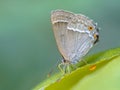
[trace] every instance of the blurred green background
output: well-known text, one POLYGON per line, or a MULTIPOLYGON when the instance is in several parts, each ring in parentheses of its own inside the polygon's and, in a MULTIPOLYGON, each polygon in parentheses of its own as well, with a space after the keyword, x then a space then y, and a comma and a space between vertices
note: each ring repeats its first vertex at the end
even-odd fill
POLYGON ((37 84, 45 78, 47 74, 56 63, 61 57, 57 49, 53 34, 51 25, 50 20, 50 14, 51 10, 60 9, 71 11, 75 13, 82 13, 96 21, 101 29, 100 32, 100 41, 90 52, 90 54, 108 49, 114 48, 120 46, 120 29, 119 31, 120 25, 120 0, 0 0, 0 90, 30 90, 36 86, 37 84))

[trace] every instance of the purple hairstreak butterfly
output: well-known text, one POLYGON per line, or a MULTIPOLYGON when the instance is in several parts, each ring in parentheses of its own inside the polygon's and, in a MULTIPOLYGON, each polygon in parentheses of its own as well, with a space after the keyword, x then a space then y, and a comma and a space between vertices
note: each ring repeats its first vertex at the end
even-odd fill
POLYGON ((62 10, 54 10, 56 11, 52 11, 51 16, 51 20, 53 28, 53 30, 56 42, 59 50, 63 58, 62 63, 63 64, 76 64, 77 62, 82 60, 83 56, 85 56, 92 47, 98 42, 99 38, 99 29, 97 25, 93 20, 89 18, 84 15, 80 14, 75 14, 71 12, 62 10))

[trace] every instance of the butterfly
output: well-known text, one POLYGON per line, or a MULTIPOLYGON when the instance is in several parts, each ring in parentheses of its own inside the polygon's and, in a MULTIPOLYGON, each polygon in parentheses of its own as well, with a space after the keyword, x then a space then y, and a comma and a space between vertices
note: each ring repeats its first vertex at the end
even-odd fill
POLYGON ((84 55, 85 56, 88 52, 99 40, 99 29, 96 23, 91 19, 84 15, 80 14, 75 14, 75 13, 63 10, 55 10, 51 12, 51 21, 55 38, 59 51, 61 54, 63 58, 62 63, 65 64, 76 64, 76 63, 81 61, 84 55))

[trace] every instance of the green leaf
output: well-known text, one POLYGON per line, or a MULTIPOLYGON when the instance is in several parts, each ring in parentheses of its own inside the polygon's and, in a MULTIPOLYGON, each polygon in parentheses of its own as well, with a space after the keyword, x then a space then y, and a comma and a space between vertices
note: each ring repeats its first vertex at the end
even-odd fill
POLYGON ((120 68, 119 70, 120 64, 120 48, 115 48, 117 49, 113 49, 98 53, 91 56, 85 58, 84 60, 86 60, 89 64, 83 66, 83 63, 81 62, 77 64, 78 68, 70 73, 71 74, 67 74, 62 77, 61 73, 57 73, 57 74, 49 78, 38 85, 34 90, 42 90, 44 88, 46 90, 120 90, 120 84, 119 86, 120 80, 120 68))

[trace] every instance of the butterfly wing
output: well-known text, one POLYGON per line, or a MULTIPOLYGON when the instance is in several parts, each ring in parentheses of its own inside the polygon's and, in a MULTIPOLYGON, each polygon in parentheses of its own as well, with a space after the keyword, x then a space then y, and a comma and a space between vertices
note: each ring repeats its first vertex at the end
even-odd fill
POLYGON ((61 10, 57 10, 57 11, 52 12, 51 17, 52 24, 53 26, 53 30, 55 37, 58 48, 60 52, 66 61, 68 61, 72 63, 76 62, 78 60, 84 56, 90 49, 93 46, 94 38, 90 33, 90 32, 87 28, 88 26, 84 23, 87 23, 88 25, 87 19, 88 18, 83 15, 73 14, 73 13, 61 10))

